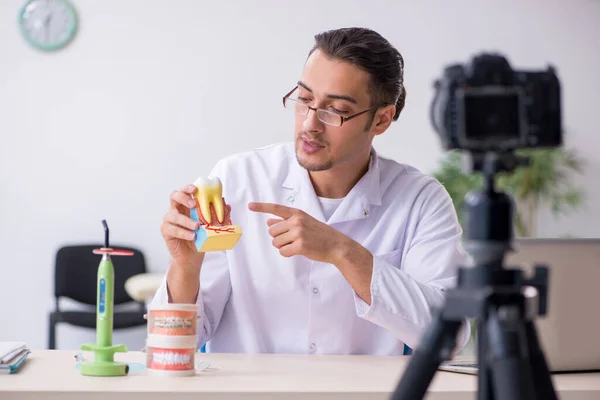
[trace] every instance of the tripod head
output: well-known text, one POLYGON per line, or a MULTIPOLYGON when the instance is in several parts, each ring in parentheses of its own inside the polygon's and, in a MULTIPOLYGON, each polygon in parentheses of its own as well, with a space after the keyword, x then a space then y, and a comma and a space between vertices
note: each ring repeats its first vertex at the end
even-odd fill
POLYGON ((517 168, 528 166, 530 162, 529 157, 516 155, 513 151, 499 152, 490 151, 485 153, 471 153, 471 160, 472 170, 483 173, 484 182, 482 189, 470 191, 465 197, 466 221, 464 247, 473 259, 474 271, 468 271, 464 268, 459 269, 458 286, 475 288, 494 287, 512 285, 515 290, 528 286, 534 287, 538 294, 537 310, 529 310, 529 314, 540 316, 545 315, 547 308, 547 299, 548 273, 546 267, 540 266, 536 268, 534 277, 526 279, 521 270, 516 267, 505 267, 504 262, 507 253, 513 251, 515 203, 509 194, 497 189, 496 178, 499 173, 513 173, 517 168))
POLYGON ((494 152, 472 154, 472 170, 482 172, 484 180, 483 189, 469 192, 465 198, 466 216, 466 229, 465 250, 473 257, 475 265, 486 265, 494 269, 501 268, 506 252, 510 250, 513 237, 513 226, 514 204, 509 195, 496 189, 496 178, 498 173, 503 172, 511 173, 520 166, 528 165, 529 161, 528 157, 520 157, 511 152, 498 153, 494 152))

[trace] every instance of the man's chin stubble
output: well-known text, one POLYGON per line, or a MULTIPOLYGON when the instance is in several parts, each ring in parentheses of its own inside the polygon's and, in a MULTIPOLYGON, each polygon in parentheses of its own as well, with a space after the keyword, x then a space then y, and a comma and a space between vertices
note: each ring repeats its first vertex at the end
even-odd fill
POLYGON ((333 165, 334 164, 330 161, 320 164, 310 163, 306 163, 302 161, 299 155, 299 151, 298 147, 296 147, 295 152, 297 161, 299 165, 306 169, 307 171, 312 172, 324 171, 330 169, 333 165))

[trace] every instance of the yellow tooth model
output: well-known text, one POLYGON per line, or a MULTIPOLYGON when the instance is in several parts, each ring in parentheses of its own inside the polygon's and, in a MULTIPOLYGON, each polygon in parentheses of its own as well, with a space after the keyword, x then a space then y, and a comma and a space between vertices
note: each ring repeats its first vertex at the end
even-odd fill
POLYGON ((232 225, 230 217, 231 207, 225 203, 222 193, 222 184, 218 177, 210 178, 199 177, 193 184, 198 188, 194 195, 196 207, 192 208, 190 215, 195 221, 200 222, 201 226, 195 231, 196 235, 195 242, 196 247, 199 252, 219 251, 232 249, 239 239, 242 233, 240 226, 232 225))

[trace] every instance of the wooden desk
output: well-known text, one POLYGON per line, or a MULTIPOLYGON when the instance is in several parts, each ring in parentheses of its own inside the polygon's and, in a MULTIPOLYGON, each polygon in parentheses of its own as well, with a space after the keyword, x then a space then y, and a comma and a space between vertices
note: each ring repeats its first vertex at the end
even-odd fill
MULTIPOLYGON (((0 375, 0 400, 40 400, 44 399, 79 400, 115 400, 123 398, 128 400, 181 399, 205 400, 209 399, 266 400, 282 398, 286 400, 312 399, 327 400, 389 399, 406 364, 408 357, 336 356, 200 354, 198 359, 210 361, 211 369, 200 372, 194 377, 167 378, 163 377, 148 377, 145 371, 131 372, 128 376, 104 378, 82 376, 76 368, 75 351, 55 350, 34 350, 18 374, 12 375, 0 375)), ((476 376, 445 372, 438 372, 429 388, 428 400, 445 399, 476 399, 476 376)), ((572 400, 600 399, 600 373, 559 375, 554 377, 561 399, 572 400)), ((145 363, 144 352, 131 352, 117 355, 116 359, 136 363, 145 363)))

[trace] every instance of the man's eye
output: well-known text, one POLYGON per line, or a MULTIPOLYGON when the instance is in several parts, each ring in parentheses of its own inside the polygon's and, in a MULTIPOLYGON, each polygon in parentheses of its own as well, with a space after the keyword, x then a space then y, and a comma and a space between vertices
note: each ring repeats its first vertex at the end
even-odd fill
POLYGON ((334 107, 330 107, 331 111, 335 112, 333 113, 342 114, 346 114, 349 112, 345 110, 341 110, 334 107))
POLYGON ((310 101, 311 100, 305 97, 300 97, 300 96, 296 99, 299 99, 297 100, 303 103, 309 103, 310 101))

